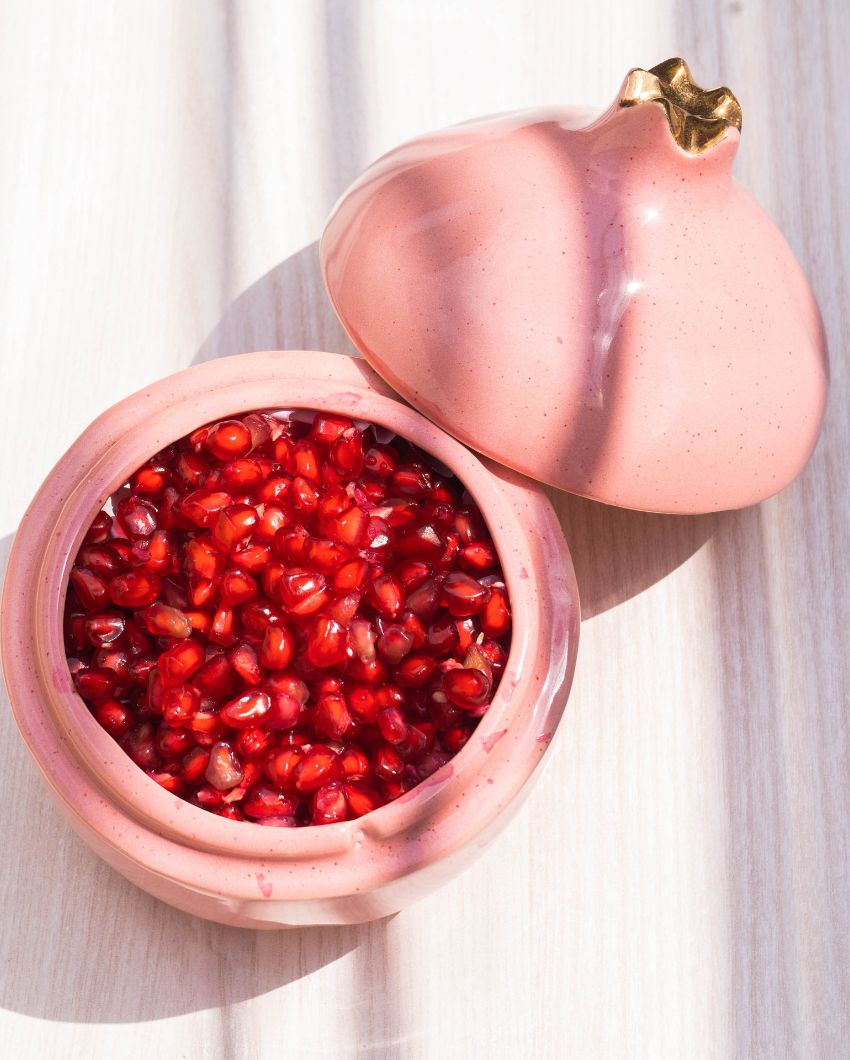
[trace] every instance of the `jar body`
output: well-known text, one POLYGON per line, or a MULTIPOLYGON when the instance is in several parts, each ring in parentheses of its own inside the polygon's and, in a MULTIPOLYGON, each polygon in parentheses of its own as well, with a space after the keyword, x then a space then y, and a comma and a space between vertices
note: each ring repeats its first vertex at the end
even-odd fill
POLYGON ((399 910, 434 889, 472 861, 514 813, 563 711, 576 659, 579 602, 569 554, 553 511, 539 487, 477 457, 400 401, 363 361, 332 354, 296 351, 243 355, 201 365, 160 382, 112 407, 90 426, 50 474, 26 514, 12 550, 3 601, 3 665, 13 710, 25 741, 72 826, 106 862, 144 890, 186 912, 228 924, 259 928, 368 921, 399 910), (154 452, 206 422, 257 408, 318 408, 379 424, 410 439, 452 469, 472 493, 494 535, 514 609, 514 637, 504 676, 490 708, 467 745, 444 767, 398 800, 359 819, 320 827, 276 829, 222 819, 171 795, 151 780, 97 724, 74 691, 63 653, 62 612, 69 570, 85 530, 110 493, 154 452))

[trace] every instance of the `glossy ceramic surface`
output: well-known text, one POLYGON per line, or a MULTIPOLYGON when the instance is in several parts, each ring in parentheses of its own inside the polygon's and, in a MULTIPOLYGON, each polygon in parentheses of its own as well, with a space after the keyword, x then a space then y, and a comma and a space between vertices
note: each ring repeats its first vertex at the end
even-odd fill
POLYGON ((655 100, 623 107, 619 101, 598 119, 570 108, 494 117, 425 136, 391 152, 368 169, 339 202, 321 241, 323 266, 330 297, 351 338, 385 379, 417 408, 468 445, 534 478, 607 503, 654 511, 693 513, 750 505, 780 490, 804 467, 819 434, 827 383, 826 350, 817 306, 803 274, 778 229, 730 174, 740 132, 730 126, 705 150, 692 154, 675 143, 664 107, 655 100))
POLYGON ((467 865, 505 823, 518 804, 521 791, 546 750, 565 705, 575 663, 578 633, 578 600, 570 556, 552 508, 538 487, 482 460, 391 395, 389 388, 360 360, 317 352, 253 353, 215 361, 162 380, 108 410, 87 429, 50 474, 24 517, 12 550, 4 589, 2 639, 3 666, 15 717, 32 754, 73 826, 108 863, 145 890, 185 911, 225 923, 254 927, 360 922, 388 914, 417 899, 467 865), (440 771, 397 801, 358 820, 316 828, 276 829, 222 819, 169 794, 144 774, 94 720, 73 688, 63 649, 62 611, 69 570, 86 527, 109 495, 152 453, 203 423, 250 409, 314 407, 376 422, 408 437, 455 471, 473 494, 488 522, 501 557, 514 613, 513 641, 505 673, 491 707, 467 745, 440 771))

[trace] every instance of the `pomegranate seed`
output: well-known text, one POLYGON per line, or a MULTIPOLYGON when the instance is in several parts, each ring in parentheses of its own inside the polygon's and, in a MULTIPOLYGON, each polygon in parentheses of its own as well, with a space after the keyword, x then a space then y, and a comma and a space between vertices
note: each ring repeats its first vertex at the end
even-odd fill
POLYGON ((347 633, 344 627, 334 619, 326 615, 320 615, 316 620, 308 636, 306 647, 306 657, 316 667, 331 667, 341 662, 346 658, 347 633))
POLYGON ((80 602, 87 610, 99 607, 108 601, 109 592, 106 580, 95 572, 86 568, 76 567, 70 573, 70 583, 80 602))
POLYGON ((192 624, 188 617, 180 610, 161 603, 155 603, 144 609, 141 613, 147 631, 153 635, 178 639, 185 639, 192 635, 192 624))
POLYGON ((221 509, 216 518, 212 531, 213 540, 225 551, 232 551, 237 544, 245 540, 255 529, 260 521, 256 509, 246 504, 233 504, 221 509))
POLYGON ((243 812, 250 817, 256 818, 277 817, 281 816, 290 817, 294 816, 298 804, 293 797, 278 790, 263 786, 254 787, 241 804, 243 812))
POLYGON ((349 809, 350 816, 354 818, 360 817, 379 807, 383 802, 381 796, 372 788, 362 784, 354 783, 346 783, 344 787, 349 809))
POLYGON ((481 613, 481 629, 488 637, 497 638, 502 637, 509 632, 511 625, 511 612, 505 589, 499 586, 492 586, 490 597, 481 613))
POLYGON ((259 690, 249 690, 231 700, 221 709, 220 714, 221 720, 231 727, 239 729, 246 728, 253 726, 265 716, 271 710, 271 701, 269 696, 266 692, 259 690))
POLYGON ((332 740, 338 740, 345 736, 351 727, 352 721, 344 697, 338 694, 329 694, 321 697, 316 704, 312 720, 314 729, 319 736, 332 740))
POLYGON ((337 781, 323 786, 316 791, 313 801, 313 811, 312 824, 325 824, 343 821, 347 818, 348 809, 344 786, 337 781))
POLYGON ((123 613, 114 611, 103 611, 101 612, 89 612, 85 622, 85 629, 87 638, 95 647, 103 647, 113 644, 122 638, 125 628, 125 619, 123 613))
POLYGON ((113 695, 116 687, 116 675, 112 670, 102 667, 92 667, 91 669, 79 669, 74 677, 75 688, 83 699, 94 702, 104 700, 113 695))
POLYGON ((269 670, 283 670, 291 663, 295 652, 295 643, 294 638, 290 630, 282 626, 269 626, 265 630, 262 645, 260 651, 260 663, 269 670))
POLYGON ((331 823, 368 814, 428 777, 464 746, 488 707, 506 665, 510 634, 510 604, 492 537, 461 484, 404 439, 387 445, 385 432, 331 413, 281 415, 255 412, 203 427, 151 457, 112 496, 113 511, 95 516, 71 569, 63 632, 72 681, 100 725, 157 784, 207 811, 239 821, 278 827, 331 823))
POLYGON ((312 792, 324 784, 342 777, 342 768, 338 757, 334 751, 329 748, 316 743, 304 756, 295 769, 293 776, 295 787, 300 792, 312 792))
POLYGON ((197 688, 191 685, 171 686, 164 689, 162 695, 163 716, 166 723, 172 726, 177 726, 189 723, 200 708, 201 696, 197 688))
POLYGON ((116 518, 130 539, 148 538, 157 527, 157 509, 151 502, 131 494, 118 505, 116 512, 116 518))
POLYGON ((227 461, 246 455, 252 448, 252 439, 250 430, 245 424, 237 420, 225 420, 216 424, 209 429, 204 441, 204 445, 211 455, 220 460, 227 461))
POLYGON ((114 738, 119 739, 129 732, 134 722, 134 715, 126 705, 114 699, 107 699, 97 705, 94 712, 94 716, 101 726, 114 738))
POLYGON ((212 787, 219 791, 225 791, 239 784, 243 776, 243 771, 235 752, 229 743, 222 741, 213 745, 205 773, 205 778, 212 787))
POLYGON ((190 639, 177 644, 163 652, 159 657, 157 665, 163 681, 167 685, 173 686, 185 683, 204 662, 204 648, 197 642, 190 639))
POLYGON ((487 701, 491 690, 491 682, 485 673, 477 669, 459 668, 447 672, 443 677, 443 690, 451 703, 463 709, 468 709, 482 705, 487 701))
POLYGON ((454 571, 448 575, 443 584, 443 597, 451 614, 462 617, 467 617, 480 613, 490 599, 491 590, 462 571, 454 571))
POLYGON ((372 580, 368 588, 367 593, 369 601, 378 613, 390 618, 396 618, 404 608, 405 599, 403 587, 397 579, 389 574, 383 574, 372 580))
POLYGON ((134 609, 143 608, 153 603, 160 594, 162 583, 158 576, 152 573, 139 570, 118 575, 109 582, 109 594, 112 601, 116 606, 134 609))

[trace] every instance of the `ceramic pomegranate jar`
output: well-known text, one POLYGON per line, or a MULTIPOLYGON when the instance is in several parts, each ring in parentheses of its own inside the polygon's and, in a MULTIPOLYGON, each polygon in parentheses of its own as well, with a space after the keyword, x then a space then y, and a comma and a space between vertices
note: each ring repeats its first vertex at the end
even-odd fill
POLYGON ((321 243, 327 287, 339 317, 364 356, 414 406, 467 444, 528 476, 609 504, 668 513, 706 512, 752 504, 782 489, 804 467, 818 437, 827 386, 826 349, 819 314, 807 281, 778 229, 730 174, 740 138, 741 108, 728 88, 705 91, 693 83, 684 61, 675 58, 652 69, 631 71, 612 106, 600 116, 568 107, 491 117, 424 136, 391 151, 366 170, 336 206, 321 243))
MULTIPOLYGON (((563 711, 575 664, 578 629, 578 601, 570 557, 553 510, 537 484, 482 459, 405 404, 364 362, 324 352, 251 353, 198 366, 148 387, 105 412, 80 437, 47 478, 24 517, 13 546, 4 590, 2 640, 4 673, 17 723, 60 808, 83 839, 107 862, 141 888, 184 911, 224 923, 257 928, 364 921, 394 912, 430 891, 471 862, 516 810, 563 711), (498 554, 513 615, 510 650, 490 705, 457 753, 410 790, 355 819, 308 827, 262 827, 248 821, 227 819, 180 798, 146 774, 107 730, 123 707, 108 700, 96 720, 75 689, 63 640, 64 598, 81 542, 107 499, 156 453, 204 425, 259 409, 309 409, 374 424, 418 447, 462 481, 487 523, 498 554)), ((173 609, 159 602, 145 616, 150 631, 187 635, 170 627, 173 609)), ((124 551, 154 549, 145 529, 124 541, 124 551)), ((111 615, 101 615, 95 643, 109 643, 111 615)), ((143 503, 123 521, 148 517, 143 503)), ((205 774, 213 785, 223 762, 205 774)), ((247 705, 236 701, 226 709, 237 713, 247 705)), ((195 641, 175 640, 175 649, 195 641)))

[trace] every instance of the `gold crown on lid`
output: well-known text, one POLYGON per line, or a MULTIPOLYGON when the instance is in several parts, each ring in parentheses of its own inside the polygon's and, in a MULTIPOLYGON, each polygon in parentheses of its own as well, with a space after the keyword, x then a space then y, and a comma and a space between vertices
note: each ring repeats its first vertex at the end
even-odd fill
POLYGON ((632 70, 626 79, 620 101, 621 107, 630 107, 649 102, 658 103, 664 107, 672 134, 677 144, 689 153, 701 153, 725 137, 730 128, 741 129, 742 121, 741 107, 735 95, 726 87, 705 90, 693 83, 687 63, 682 58, 671 58, 647 70, 639 69, 632 70))

